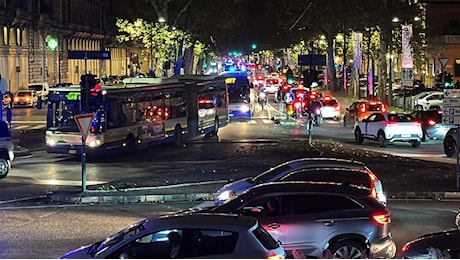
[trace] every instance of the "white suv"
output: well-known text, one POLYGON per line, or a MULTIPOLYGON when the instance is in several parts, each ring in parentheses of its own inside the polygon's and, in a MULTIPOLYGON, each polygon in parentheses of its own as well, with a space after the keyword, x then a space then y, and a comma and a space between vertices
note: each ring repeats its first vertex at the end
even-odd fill
POLYGON ((433 92, 420 98, 415 101, 415 110, 421 111, 422 110, 437 109, 441 109, 442 108, 444 95, 442 92, 433 92))

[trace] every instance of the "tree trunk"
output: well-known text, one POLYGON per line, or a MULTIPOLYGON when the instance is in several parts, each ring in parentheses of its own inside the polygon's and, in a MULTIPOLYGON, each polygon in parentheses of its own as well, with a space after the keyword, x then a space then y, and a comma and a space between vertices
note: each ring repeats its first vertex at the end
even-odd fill
POLYGON ((386 60, 388 35, 387 31, 383 29, 381 29, 380 36, 380 45, 378 61, 378 81, 379 79, 378 86, 378 93, 377 93, 379 101, 385 101, 386 96, 387 82, 387 62, 386 60))
POLYGON ((331 90, 332 91, 337 91, 337 83, 335 66, 334 57, 334 39, 332 35, 333 34, 329 34, 327 39, 328 43, 328 47, 327 51, 328 51, 327 72, 327 78, 328 80, 327 85, 327 89, 331 90))

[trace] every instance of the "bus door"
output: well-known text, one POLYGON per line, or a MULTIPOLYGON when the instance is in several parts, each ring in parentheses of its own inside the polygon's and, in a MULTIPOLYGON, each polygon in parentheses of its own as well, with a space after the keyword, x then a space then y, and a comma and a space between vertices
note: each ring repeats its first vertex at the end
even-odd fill
POLYGON ((163 95, 160 93, 142 93, 139 97, 137 105, 140 116, 139 122, 138 133, 138 139, 145 143, 152 141, 160 140, 165 138, 165 123, 164 125, 165 109, 163 95))
POLYGON ((165 130, 167 134, 172 135, 174 132, 176 126, 179 125, 181 128, 183 130, 187 128, 187 119, 186 92, 185 88, 181 88, 177 90, 172 90, 164 94, 165 107, 164 108, 164 114, 165 130))

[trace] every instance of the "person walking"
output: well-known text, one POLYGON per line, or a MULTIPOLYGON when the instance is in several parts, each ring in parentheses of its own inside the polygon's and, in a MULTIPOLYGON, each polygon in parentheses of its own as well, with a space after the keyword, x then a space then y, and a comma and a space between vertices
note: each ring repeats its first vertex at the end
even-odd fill
POLYGON ((3 101, 3 97, 5 93, 6 95, 7 89, 6 79, 2 78, 1 73, 0 75, 0 91, 1 95, 0 112, 0 121, 3 121, 3 106, 4 108, 3 101))

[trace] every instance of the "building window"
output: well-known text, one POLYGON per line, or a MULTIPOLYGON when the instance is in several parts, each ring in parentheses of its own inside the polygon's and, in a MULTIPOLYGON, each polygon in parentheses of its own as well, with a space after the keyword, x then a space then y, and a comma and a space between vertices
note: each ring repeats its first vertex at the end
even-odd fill
POLYGON ((7 27, 5 25, 3 28, 3 40, 5 45, 8 45, 9 41, 9 39, 8 35, 9 35, 8 31, 9 31, 7 27))
POLYGON ((16 31, 16 36, 17 42, 16 40, 16 45, 21 46, 22 44, 22 33, 20 28, 17 28, 16 31))
POLYGON ((455 60, 454 67, 454 77, 460 77, 460 58, 456 58, 455 60))

